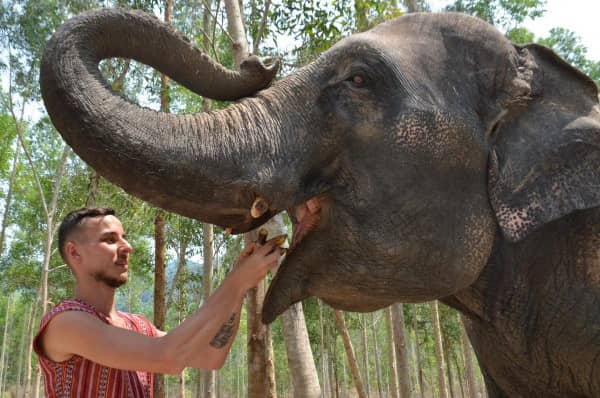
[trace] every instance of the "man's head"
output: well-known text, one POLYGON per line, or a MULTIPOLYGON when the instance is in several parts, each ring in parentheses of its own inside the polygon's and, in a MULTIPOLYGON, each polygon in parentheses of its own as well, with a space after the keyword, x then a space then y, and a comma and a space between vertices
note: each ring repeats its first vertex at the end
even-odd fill
POLYGON ((59 228, 59 247, 60 253, 65 262, 70 266, 77 280, 90 277, 95 281, 99 281, 113 288, 119 287, 127 281, 128 273, 128 261, 132 248, 126 240, 122 225, 116 217, 113 209, 102 207, 83 208, 72 211, 65 217, 59 228))

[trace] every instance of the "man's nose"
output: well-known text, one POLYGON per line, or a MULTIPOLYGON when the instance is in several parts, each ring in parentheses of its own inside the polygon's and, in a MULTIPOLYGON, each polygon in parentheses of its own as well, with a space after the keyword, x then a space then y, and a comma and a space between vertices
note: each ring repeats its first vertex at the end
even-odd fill
POLYGON ((120 249, 121 252, 125 253, 129 253, 131 252, 133 248, 132 247, 127 240, 123 239, 122 240, 122 244, 119 249, 120 249))

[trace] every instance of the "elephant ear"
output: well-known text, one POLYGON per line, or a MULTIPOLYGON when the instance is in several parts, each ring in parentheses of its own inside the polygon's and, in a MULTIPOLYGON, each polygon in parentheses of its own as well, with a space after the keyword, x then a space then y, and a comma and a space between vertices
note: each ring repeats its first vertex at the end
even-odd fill
POLYGON ((521 97, 507 100, 502 106, 501 115, 494 124, 490 134, 491 147, 488 174, 488 187, 491 203, 504 236, 515 243, 543 225, 575 211, 600 206, 600 110, 597 87, 592 80, 568 64, 547 48, 537 45, 529 45, 517 48, 518 62, 513 78, 507 79, 509 87, 503 87, 502 93, 518 92, 521 97))

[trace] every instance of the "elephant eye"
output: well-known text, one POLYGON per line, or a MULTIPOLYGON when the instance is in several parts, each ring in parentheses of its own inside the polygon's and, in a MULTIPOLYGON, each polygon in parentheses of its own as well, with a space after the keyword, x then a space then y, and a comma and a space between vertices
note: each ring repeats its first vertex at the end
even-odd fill
POLYGON ((364 86, 366 81, 365 76, 360 74, 356 74, 352 76, 347 80, 349 81, 356 87, 360 88, 364 86))

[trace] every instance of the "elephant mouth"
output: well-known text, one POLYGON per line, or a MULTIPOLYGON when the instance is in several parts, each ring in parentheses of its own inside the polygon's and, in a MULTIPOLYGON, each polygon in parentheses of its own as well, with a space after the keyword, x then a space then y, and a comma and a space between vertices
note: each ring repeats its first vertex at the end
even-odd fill
POLYGON ((325 198, 321 196, 316 196, 288 211, 291 217, 293 224, 293 233, 290 251, 294 251, 305 237, 318 226, 321 220, 323 206, 325 202, 325 198))

